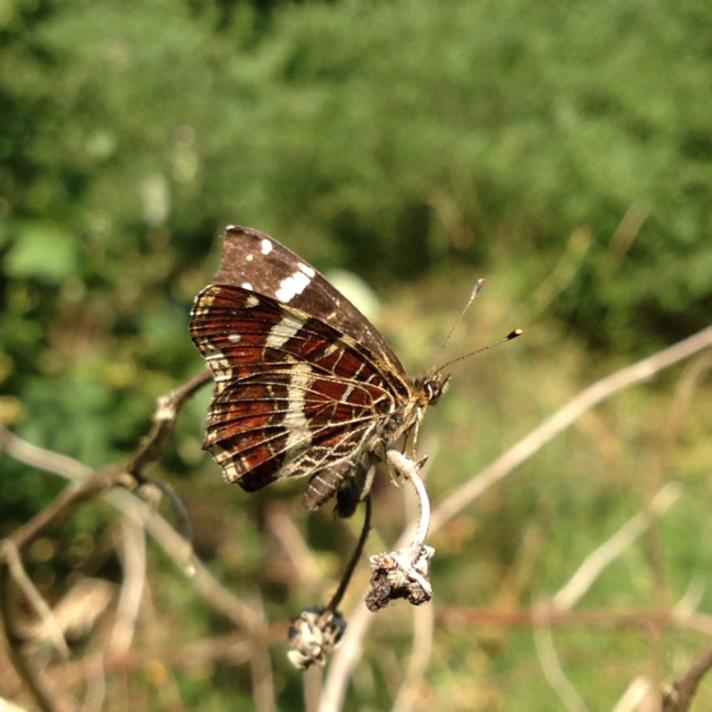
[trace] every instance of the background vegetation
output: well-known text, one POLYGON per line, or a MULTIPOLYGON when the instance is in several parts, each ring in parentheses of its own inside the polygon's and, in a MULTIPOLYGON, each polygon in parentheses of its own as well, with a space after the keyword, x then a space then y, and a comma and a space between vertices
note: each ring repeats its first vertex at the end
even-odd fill
MULTIPOLYGON (((190 302, 217 266, 220 227, 229 222, 253 225, 273 234, 325 271, 337 268, 360 275, 380 297, 375 318, 413 374, 428 368, 476 276, 487 275, 487 288, 446 351, 454 356, 523 326, 526 339, 459 366, 449 394, 429 416, 423 450, 432 454, 430 493, 438 501, 594 379, 706 326, 712 309, 712 55, 703 28, 712 24, 712 5, 698 0, 530 3, 525 0, 435 1, 239 2, 3 0, 0 4, 0 299, 0 422, 29 441, 99 467, 127 453, 147 430, 155 399, 202 367, 186 332, 190 302)), ((625 610, 670 605, 699 583, 699 611, 712 612, 711 571, 710 387, 700 375, 687 402, 679 395, 690 371, 679 368, 589 414, 434 538, 436 610, 528 607, 561 587, 584 556, 638 511, 667 479, 681 483, 683 496, 661 523, 596 582, 581 608, 625 610), (671 417, 680 436, 669 439, 671 417)), ((184 410, 169 449, 152 474, 175 486, 192 516, 198 553, 235 594, 262 597, 269 621, 278 623, 329 594, 354 534, 327 512, 307 518, 299 505, 300 485, 276 487, 251 497, 222 485, 213 461, 199 450, 209 393, 203 393, 184 410), (289 564, 271 526, 284 510, 306 539, 321 578, 316 590, 289 564)), ((150 549, 150 590, 134 649, 136 664, 109 677, 106 709, 253 709, 248 672, 220 661, 175 667, 161 662, 160 653, 226 629, 167 562, 150 549)), ((489 625, 447 627, 435 630, 433 657, 416 709, 551 711, 560 703, 540 670, 531 630, 489 625)), ((582 626, 554 633, 563 668, 591 710, 609 710, 638 674, 674 678, 705 641, 696 633, 582 626)), ((32 549, 26 565, 51 602, 84 576, 116 580, 115 515, 99 506, 86 509, 32 549)), ((389 607, 369 637, 346 704, 348 710, 389 709, 408 654, 410 613, 404 605, 389 607)), ((0 534, 7 534, 49 502, 64 483, 3 456, 0 483, 0 534)), ((275 690, 280 710, 302 710, 300 679, 274 644, 275 690)), ((392 542, 403 520, 399 494, 383 485, 376 501, 377 536, 392 542)), ((712 703, 710 685, 698 697, 699 710, 712 703)))

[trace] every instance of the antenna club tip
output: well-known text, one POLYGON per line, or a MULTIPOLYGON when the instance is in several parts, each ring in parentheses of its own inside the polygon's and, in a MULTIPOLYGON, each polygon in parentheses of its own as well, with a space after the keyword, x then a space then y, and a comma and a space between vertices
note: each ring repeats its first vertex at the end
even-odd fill
POLYGON ((518 328, 512 331, 506 336, 506 340, 511 340, 516 338, 522 335, 523 334, 523 330, 518 328))

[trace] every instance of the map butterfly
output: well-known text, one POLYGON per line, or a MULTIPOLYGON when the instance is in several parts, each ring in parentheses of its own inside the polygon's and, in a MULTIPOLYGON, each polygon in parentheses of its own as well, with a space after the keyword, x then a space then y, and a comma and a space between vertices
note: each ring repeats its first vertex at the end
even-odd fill
POLYGON ((221 265, 212 282, 197 295, 191 314, 190 332, 193 340, 212 371, 215 387, 203 444, 221 467, 226 481, 237 482, 246 491, 255 491, 280 478, 309 477, 303 501, 305 508, 315 510, 336 495, 338 513, 346 517, 355 509, 354 487, 363 489, 370 466, 385 459, 387 450, 418 429, 427 407, 437 402, 450 378, 437 371, 422 379, 408 379, 402 364, 382 335, 323 275, 274 238, 250 227, 230 226, 225 230, 221 265))

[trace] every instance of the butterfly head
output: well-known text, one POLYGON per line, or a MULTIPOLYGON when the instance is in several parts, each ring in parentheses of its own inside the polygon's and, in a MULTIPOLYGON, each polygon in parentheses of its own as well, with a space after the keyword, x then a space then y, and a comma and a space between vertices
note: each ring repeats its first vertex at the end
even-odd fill
POLYGON ((440 371, 436 371, 423 378, 417 379, 414 384, 422 406, 435 405, 447 389, 451 378, 451 374, 444 374, 440 371))

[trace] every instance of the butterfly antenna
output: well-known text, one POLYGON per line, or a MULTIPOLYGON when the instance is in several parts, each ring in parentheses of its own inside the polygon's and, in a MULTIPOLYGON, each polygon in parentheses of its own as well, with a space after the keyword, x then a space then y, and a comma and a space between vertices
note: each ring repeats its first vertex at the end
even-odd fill
POLYGON ((484 278, 479 278, 476 282, 466 303, 461 312, 452 325, 441 345, 436 356, 438 357, 443 353, 456 328, 462 321, 466 313, 474 301, 484 285, 484 278))
POLYGON ((498 341, 472 351, 449 361, 436 368, 433 373, 438 373, 449 366, 468 358, 486 351, 494 347, 517 338, 523 333, 522 329, 515 329, 498 341))

